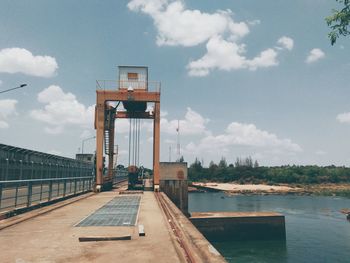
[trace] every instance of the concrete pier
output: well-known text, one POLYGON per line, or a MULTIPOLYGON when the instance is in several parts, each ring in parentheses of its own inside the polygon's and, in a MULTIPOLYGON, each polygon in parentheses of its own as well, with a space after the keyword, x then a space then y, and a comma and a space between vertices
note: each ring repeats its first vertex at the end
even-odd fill
POLYGON ((29 212, 37 214, 23 220, 23 215, 19 218, 14 217, 0 221, 0 232, 1 262, 99 262, 213 262, 226 262, 223 258, 170 200, 162 193, 146 192, 137 195, 141 197, 136 223, 132 226, 96 226, 76 227, 78 223, 112 200, 120 195, 120 193, 111 191, 97 194, 90 194, 86 198, 78 197, 81 199, 61 207, 42 213, 42 208, 29 212), (144 236, 139 235, 139 224, 144 231, 144 236))
POLYGON ((285 218, 282 214, 271 212, 206 212, 202 213, 198 212, 196 213, 191 213, 190 220, 205 237, 210 241, 229 240, 277 239, 285 239, 286 235, 285 228, 285 218))
POLYGON ((166 194, 169 198, 184 214, 188 216, 188 178, 187 180, 188 175, 187 162, 160 162, 160 190, 166 194))

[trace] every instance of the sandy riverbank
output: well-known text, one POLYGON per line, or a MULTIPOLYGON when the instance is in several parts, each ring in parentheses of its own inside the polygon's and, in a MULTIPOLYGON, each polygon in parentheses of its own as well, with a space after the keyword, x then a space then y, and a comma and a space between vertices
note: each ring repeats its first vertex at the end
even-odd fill
POLYGON ((224 191, 230 194, 286 194, 292 193, 297 194, 310 194, 314 193, 318 194, 327 193, 327 192, 331 194, 341 192, 350 191, 350 184, 329 184, 307 185, 303 186, 285 185, 277 185, 255 184, 248 184, 226 183, 217 183, 213 182, 207 183, 193 182, 192 185, 201 189, 211 189, 215 190, 224 191))
POLYGON ((232 193, 253 192, 261 192, 272 193, 276 192, 283 193, 296 192, 304 190, 302 188, 285 186, 268 185, 260 184, 246 184, 224 183, 193 183, 193 186, 196 186, 208 188, 232 193))

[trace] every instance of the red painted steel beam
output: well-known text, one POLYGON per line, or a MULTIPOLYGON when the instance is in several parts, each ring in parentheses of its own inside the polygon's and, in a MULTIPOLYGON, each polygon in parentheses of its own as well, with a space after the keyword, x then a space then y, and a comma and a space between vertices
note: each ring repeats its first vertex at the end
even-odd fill
POLYGON ((160 102, 160 92, 152 92, 137 90, 132 91, 122 90, 98 90, 96 91, 97 95, 97 104, 101 103, 103 104, 107 101, 129 101, 148 102, 160 102))
POLYGON ((154 119, 154 115, 151 115, 150 112, 132 112, 122 111, 118 111, 116 114, 116 118, 120 118, 141 119, 154 119))

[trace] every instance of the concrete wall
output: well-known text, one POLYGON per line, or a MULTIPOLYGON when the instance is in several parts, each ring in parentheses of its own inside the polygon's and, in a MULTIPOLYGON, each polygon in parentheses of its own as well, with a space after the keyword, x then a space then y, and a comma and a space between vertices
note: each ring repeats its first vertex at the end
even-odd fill
POLYGON ((160 162, 160 191, 164 192, 175 205, 186 215, 188 215, 188 188, 187 173, 188 175, 187 168, 187 163, 164 162, 160 162))
POLYGON ((243 240, 278 239, 285 240, 286 235, 285 228, 285 218, 283 215, 276 213, 260 212, 206 212, 204 213, 192 213, 190 220, 205 237, 210 241, 235 240, 243 240))
POLYGON ((187 164, 186 162, 181 162, 183 163, 177 162, 160 162, 160 180, 187 180, 188 173, 187 164))

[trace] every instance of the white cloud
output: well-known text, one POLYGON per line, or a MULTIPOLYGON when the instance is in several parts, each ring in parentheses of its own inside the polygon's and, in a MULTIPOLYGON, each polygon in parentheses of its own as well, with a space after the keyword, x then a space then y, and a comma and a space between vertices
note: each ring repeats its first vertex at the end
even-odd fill
POLYGON ((206 46, 207 52, 203 57, 195 61, 190 62, 187 67, 189 70, 189 75, 194 76, 205 76, 209 74, 210 70, 219 69, 227 71, 241 69, 246 69, 255 70, 258 68, 275 66, 278 65, 277 57, 278 53, 273 49, 268 49, 263 51, 256 57, 250 60, 244 56, 245 50, 245 45, 227 41, 219 36, 215 36, 209 40, 206 46))
POLYGON ((4 81, 0 80, 0 86, 2 86, 3 82, 4 81))
POLYGON ((199 10, 193 10, 185 9, 183 1, 145 0, 133 0, 128 3, 128 8, 133 11, 140 11, 151 16, 158 31, 157 42, 158 46, 165 45, 169 45, 173 46, 177 45, 188 46, 194 46, 205 42, 215 35, 229 34, 232 38, 239 38, 244 36, 249 33, 249 29, 246 23, 242 22, 237 23, 232 19, 230 10, 223 11, 221 10, 211 14, 203 12, 199 10))
POLYGON ((25 49, 21 48, 8 48, 0 50, 0 72, 5 73, 21 73, 33 76, 44 77, 50 77, 54 76, 58 67, 57 63, 55 58, 50 56, 35 56, 29 51, 25 49))
POLYGON ((45 131, 51 134, 59 134, 63 132, 65 127, 73 125, 85 128, 93 127, 94 111, 94 105, 87 107, 81 103, 77 100, 74 94, 70 93, 65 93, 59 86, 51 85, 38 94, 38 101, 46 105, 41 109, 33 110, 29 113, 31 117, 48 125, 45 129, 45 131))
POLYGON ((246 63, 248 64, 248 68, 251 70, 255 70, 258 68, 262 68, 267 67, 276 66, 280 63, 277 60, 277 52, 273 49, 269 48, 269 49, 262 51, 259 56, 258 56, 251 60, 248 60, 246 63))
POLYGON ((313 63, 325 57, 325 53, 320 49, 319 48, 315 48, 311 50, 305 61, 307 63, 313 63))
POLYGON ((346 112, 344 113, 338 114, 336 118, 337 121, 341 123, 350 123, 350 112, 346 112))
POLYGON ((281 47, 288 50, 292 50, 294 46, 294 41, 293 39, 289 37, 284 36, 280 38, 277 42, 277 43, 282 46, 281 47))
POLYGON ((3 99, 5 100, 0 100, 0 129, 4 129, 9 127, 9 125, 7 121, 10 116, 16 114, 16 105, 18 102, 17 100, 11 99, 3 99))
POLYGON ((285 152, 301 152, 302 148, 297 144, 293 143, 290 139, 282 139, 278 138, 275 134, 262 130, 258 129, 254 124, 247 124, 235 122, 230 123, 224 133, 216 136, 212 135, 209 135, 200 140, 199 144, 197 145, 192 142, 186 146, 186 151, 193 151, 198 153, 209 152, 219 152, 224 150, 228 151, 228 148, 234 146, 242 146, 259 148, 266 149, 270 151, 285 152))
MULTIPOLYGON (((187 47, 206 43, 207 54, 196 60, 190 61, 187 67, 190 76, 205 76, 209 74, 211 70, 216 69, 229 71, 239 69, 246 69, 255 70, 259 68, 275 66, 278 65, 277 57, 278 53, 275 49, 270 48, 263 51, 256 57, 248 60, 244 55, 245 51, 245 45, 238 42, 250 32, 248 25, 255 25, 261 23, 258 19, 250 22, 236 22, 232 17, 233 15, 231 10, 219 10, 213 13, 206 13, 199 10, 194 10, 186 9, 183 1, 177 0, 131 0, 128 4, 129 9, 136 12, 141 12, 151 16, 158 31, 157 40, 157 45, 183 46, 187 47)), ((293 39, 283 36, 280 44, 286 49, 291 49, 293 39)))
POLYGON ((178 124, 179 124, 180 130, 180 134, 185 136, 188 135, 197 135, 209 133, 208 132, 206 128, 206 125, 209 121, 210 120, 203 117, 198 113, 194 111, 190 108, 188 106, 184 119, 176 120, 169 120, 165 118, 162 118, 160 122, 161 128, 161 132, 169 134, 174 135, 177 133, 178 124))

